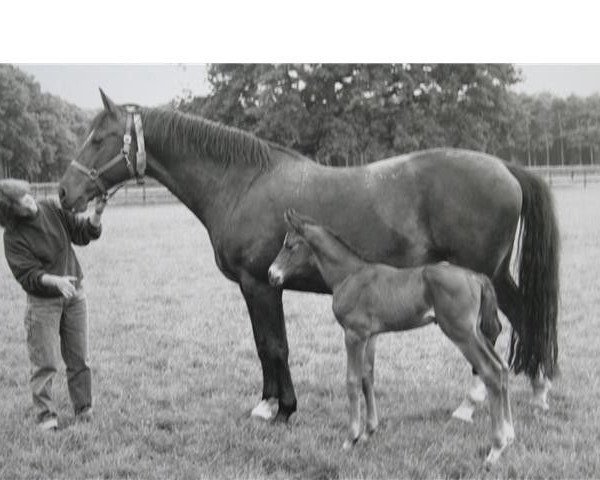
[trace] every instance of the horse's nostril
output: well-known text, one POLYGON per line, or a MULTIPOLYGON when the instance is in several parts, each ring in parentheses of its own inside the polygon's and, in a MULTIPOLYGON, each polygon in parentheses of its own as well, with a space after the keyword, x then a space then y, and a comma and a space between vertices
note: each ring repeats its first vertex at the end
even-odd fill
POLYGON ((58 190, 58 195, 60 200, 63 200, 66 194, 66 190, 62 187, 59 187, 58 190))

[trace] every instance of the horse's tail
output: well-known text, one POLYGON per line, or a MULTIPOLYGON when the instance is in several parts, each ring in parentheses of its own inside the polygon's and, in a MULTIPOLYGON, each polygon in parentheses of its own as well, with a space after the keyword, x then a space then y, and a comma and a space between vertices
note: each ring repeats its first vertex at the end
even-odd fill
POLYGON ((546 377, 553 378, 558 372, 558 363, 557 324, 559 288, 559 235, 553 200, 550 189, 543 179, 519 166, 507 163, 508 168, 518 181, 521 187, 523 198, 521 214, 521 235, 518 253, 520 258, 518 286, 523 308, 515 323, 511 337, 509 361, 516 373, 523 371, 531 378, 535 378, 540 368, 546 377))
POLYGON ((484 275, 479 275, 482 282, 481 288, 480 309, 480 322, 479 327, 485 339, 489 340, 492 348, 495 343, 497 338, 501 332, 502 326, 498 317, 498 305, 497 298, 493 284, 488 277, 484 275))

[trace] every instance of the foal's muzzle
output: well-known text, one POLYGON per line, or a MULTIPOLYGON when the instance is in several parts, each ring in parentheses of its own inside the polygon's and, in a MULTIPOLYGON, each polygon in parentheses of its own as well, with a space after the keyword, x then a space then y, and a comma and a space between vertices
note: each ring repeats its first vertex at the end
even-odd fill
POLYGON ((276 266, 272 264, 268 271, 268 275, 269 281, 272 286, 280 286, 283 284, 284 278, 283 272, 276 266))

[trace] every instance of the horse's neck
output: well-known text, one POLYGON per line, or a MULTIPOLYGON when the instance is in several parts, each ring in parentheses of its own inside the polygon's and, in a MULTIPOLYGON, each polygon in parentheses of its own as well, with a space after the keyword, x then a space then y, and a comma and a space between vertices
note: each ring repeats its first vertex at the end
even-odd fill
POLYGON ((327 232, 322 230, 317 234, 313 233, 309 233, 306 238, 316 258, 318 267, 323 278, 327 284, 332 290, 349 276, 365 266, 366 262, 360 258, 337 239, 327 232))
POLYGON ((229 165, 225 159, 215 158, 207 158, 195 153, 190 153, 183 150, 179 151, 172 147, 168 149, 162 148, 160 141, 146 135, 146 141, 148 157, 148 175, 154 178, 164 185, 195 214, 210 231, 212 226, 219 222, 231 207, 239 201, 240 195, 244 194, 260 172, 257 166, 243 164, 237 165, 229 165))

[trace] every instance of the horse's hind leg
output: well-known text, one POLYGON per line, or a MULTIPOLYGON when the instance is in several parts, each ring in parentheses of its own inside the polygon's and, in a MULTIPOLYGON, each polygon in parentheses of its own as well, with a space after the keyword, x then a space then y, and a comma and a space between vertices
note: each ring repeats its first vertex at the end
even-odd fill
MULTIPOLYGON (((505 314, 515 332, 519 334, 521 328, 523 312, 523 302, 517 286, 512 279, 509 272, 507 271, 497 277, 494 281, 499 307, 505 314)), ((552 384, 550 380, 539 370, 536 376, 530 379, 532 388, 533 397, 530 403, 535 407, 545 411, 549 410, 548 395, 552 384)))
POLYGON ((342 446, 345 451, 353 447, 359 438, 360 432, 360 411, 359 392, 362 381, 366 346, 367 341, 359 336, 355 331, 345 328, 345 342, 347 354, 347 393, 349 401, 349 436, 342 446))
POLYGON ((550 380, 546 378, 541 370, 538 370, 538 374, 532 379, 531 378, 531 382, 533 393, 533 397, 531 402, 533 406, 542 410, 545 411, 549 410, 548 395, 550 389, 552 384, 550 380))
POLYGON ((374 391, 374 365, 376 346, 376 336, 372 336, 367 340, 366 348, 362 381, 363 394, 366 402, 366 426, 360 440, 366 440, 376 431, 378 424, 378 418, 377 409, 374 391))

